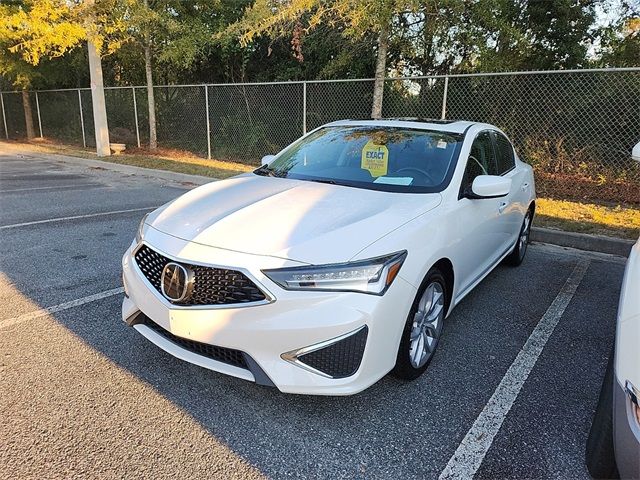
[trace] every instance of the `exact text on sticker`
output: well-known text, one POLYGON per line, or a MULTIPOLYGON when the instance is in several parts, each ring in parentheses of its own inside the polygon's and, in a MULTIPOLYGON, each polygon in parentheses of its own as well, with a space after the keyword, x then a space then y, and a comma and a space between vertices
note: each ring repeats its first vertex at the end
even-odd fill
POLYGON ((372 141, 368 141, 362 149, 361 158, 361 168, 369 171, 373 177, 378 177, 386 175, 388 171, 388 148, 383 145, 377 145, 372 141))

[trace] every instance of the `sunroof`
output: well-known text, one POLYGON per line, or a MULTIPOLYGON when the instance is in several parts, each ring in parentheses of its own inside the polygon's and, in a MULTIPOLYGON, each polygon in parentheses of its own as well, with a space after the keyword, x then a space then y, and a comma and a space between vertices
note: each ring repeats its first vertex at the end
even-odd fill
POLYGON ((449 124, 457 122, 459 120, 441 119, 436 119, 416 117, 392 117, 388 118, 384 118, 380 120, 406 121, 421 122, 427 123, 442 124, 449 124))

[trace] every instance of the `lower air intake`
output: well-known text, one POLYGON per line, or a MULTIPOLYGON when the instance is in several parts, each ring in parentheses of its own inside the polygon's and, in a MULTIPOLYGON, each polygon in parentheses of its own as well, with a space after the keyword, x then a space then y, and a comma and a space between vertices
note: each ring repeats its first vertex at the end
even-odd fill
POLYGON ((176 345, 194 353, 226 364, 234 366, 239 368, 248 369, 243 353, 238 350, 207 344, 179 337, 166 330, 144 315, 142 321, 138 322, 148 327, 168 340, 176 345))
POLYGON ((355 333, 326 347, 303 354, 297 357, 298 361, 333 378, 343 378, 348 377, 356 373, 360 366, 365 347, 368 334, 368 327, 365 326, 355 333))

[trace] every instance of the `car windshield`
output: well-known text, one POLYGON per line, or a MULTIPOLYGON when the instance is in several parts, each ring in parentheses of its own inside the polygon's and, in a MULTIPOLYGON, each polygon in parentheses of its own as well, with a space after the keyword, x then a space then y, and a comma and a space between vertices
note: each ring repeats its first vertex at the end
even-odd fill
POLYGON ((253 172, 259 175, 289 178, 385 191, 419 193, 440 192, 447 186, 460 150, 463 138, 462 134, 416 129, 362 126, 344 127, 324 127, 294 143, 283 151, 268 165, 263 166, 253 172))

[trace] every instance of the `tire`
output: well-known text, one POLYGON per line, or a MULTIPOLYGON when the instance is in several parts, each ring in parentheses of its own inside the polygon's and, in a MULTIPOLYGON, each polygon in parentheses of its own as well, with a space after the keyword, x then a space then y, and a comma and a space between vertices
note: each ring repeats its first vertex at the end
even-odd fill
POLYGON ((603 382, 598 403, 587 441, 586 448, 586 462, 588 470, 592 477, 598 479, 610 479, 619 478, 615 460, 613 436, 613 360, 614 356, 613 351, 608 363, 603 382))
POLYGON ((513 250, 505 259, 505 263, 512 266, 519 266, 524 259, 529 241, 531 225, 533 218, 533 212, 530 207, 523 220, 520 231, 513 250))
POLYGON ((444 276, 437 268, 432 268, 428 273, 423 281, 414 301, 404 327, 397 355, 396 365, 391 372, 392 376, 405 380, 413 380, 419 377, 428 367, 432 359, 440 339, 444 320, 448 305, 448 286, 444 276))

